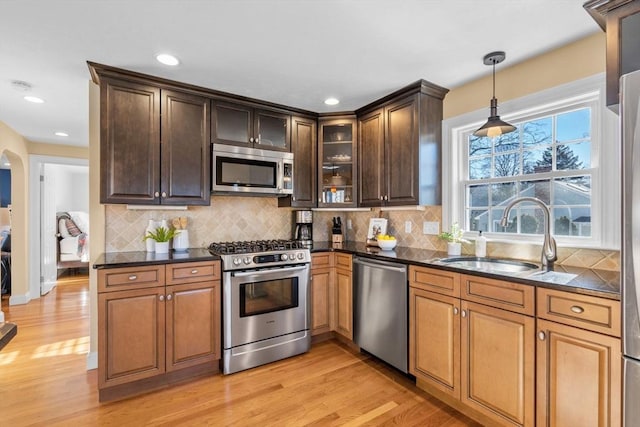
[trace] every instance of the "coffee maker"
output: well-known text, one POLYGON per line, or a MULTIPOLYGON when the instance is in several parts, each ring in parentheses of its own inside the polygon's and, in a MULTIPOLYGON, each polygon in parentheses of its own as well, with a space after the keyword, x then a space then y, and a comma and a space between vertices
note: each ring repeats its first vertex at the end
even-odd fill
POLYGON ((295 230, 294 239, 299 242, 306 246, 311 246, 313 242, 312 231, 313 227, 312 212, 311 210, 300 210, 298 211, 294 211, 295 226, 295 230))

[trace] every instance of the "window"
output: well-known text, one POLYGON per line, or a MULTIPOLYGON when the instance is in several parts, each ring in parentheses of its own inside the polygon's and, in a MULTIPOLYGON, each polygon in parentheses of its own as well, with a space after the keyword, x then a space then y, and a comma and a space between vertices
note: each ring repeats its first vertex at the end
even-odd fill
POLYGON ((518 203, 510 212, 510 225, 503 228, 500 223, 506 205, 520 197, 536 197, 550 207, 551 217, 551 230, 553 234, 586 237, 591 236, 591 184, 592 180, 591 151, 592 119, 591 106, 581 106, 570 110, 550 112, 546 115, 512 123, 518 127, 516 131, 493 138, 472 136, 471 130, 465 134, 468 143, 466 148, 467 172, 465 182, 465 222, 467 230, 499 233, 544 234, 545 214, 540 206, 529 202, 518 203))
POLYGON ((494 138, 473 136, 472 132, 486 120, 487 111, 483 109, 443 121, 443 172, 443 229, 457 221, 472 233, 480 230, 494 240, 525 241, 540 242, 544 231, 545 213, 541 207, 531 202, 520 202, 510 210, 508 227, 501 227, 500 222, 506 206, 518 197, 536 197, 550 207, 551 231, 560 245, 619 249, 620 182, 619 177, 619 154, 616 116, 604 107, 604 74, 592 77, 500 104, 502 118, 517 127, 517 131, 494 138))

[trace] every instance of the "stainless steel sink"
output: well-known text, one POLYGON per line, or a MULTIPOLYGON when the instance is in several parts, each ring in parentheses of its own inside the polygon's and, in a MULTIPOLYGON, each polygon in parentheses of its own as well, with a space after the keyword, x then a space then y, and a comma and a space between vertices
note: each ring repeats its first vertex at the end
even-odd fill
POLYGON ((540 269, 538 265, 532 263, 520 261, 494 258, 472 257, 465 257, 454 257, 439 259, 438 262, 455 267, 466 269, 488 272, 503 273, 516 273, 529 272, 540 269))

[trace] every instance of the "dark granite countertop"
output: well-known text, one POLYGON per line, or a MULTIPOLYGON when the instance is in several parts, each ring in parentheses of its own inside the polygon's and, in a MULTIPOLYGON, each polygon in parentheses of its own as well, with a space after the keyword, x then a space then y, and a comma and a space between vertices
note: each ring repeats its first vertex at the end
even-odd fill
POLYGON ((153 252, 137 251, 104 253, 100 255, 93 265, 94 269, 111 268, 132 267, 148 265, 156 265, 173 263, 205 261, 220 260, 219 256, 211 254, 207 249, 195 248, 181 252, 171 251, 165 254, 160 254, 153 252))
POLYGON ((565 283, 554 282, 555 277, 548 278, 538 272, 514 273, 490 273, 482 271, 459 268, 448 265, 439 264, 438 259, 449 257, 446 252, 435 251, 423 249, 404 247, 397 247, 392 251, 383 251, 376 247, 368 247, 365 243, 348 242, 338 245, 334 245, 330 242, 314 242, 310 252, 322 252, 329 251, 344 252, 362 256, 436 268, 463 273, 469 273, 480 276, 511 281, 531 285, 618 300, 620 299, 620 272, 559 265, 555 265, 554 272, 576 275, 571 280, 565 283))
POLYGON ((4 348, 17 334, 17 325, 13 323, 8 322, 6 323, 0 323, 0 350, 4 348))

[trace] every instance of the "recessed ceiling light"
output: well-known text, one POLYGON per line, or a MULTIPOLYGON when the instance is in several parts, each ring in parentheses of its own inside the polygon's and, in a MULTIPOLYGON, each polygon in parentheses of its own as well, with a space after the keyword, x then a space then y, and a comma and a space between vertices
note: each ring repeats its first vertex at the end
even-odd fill
POLYGON ((328 98, 323 102, 327 105, 331 105, 331 106, 339 104, 340 101, 338 99, 331 97, 332 98, 328 98))
POLYGON ((44 100, 38 97, 32 96, 24 96, 24 99, 27 101, 34 103, 44 103, 44 100))
POLYGON ((180 62, 175 56, 168 54, 159 54, 155 56, 157 57, 156 58, 160 63, 171 66, 177 66, 180 62))
POLYGON ((69 136, 68 133, 59 131, 60 132, 55 132, 55 135, 61 137, 67 137, 69 136))

